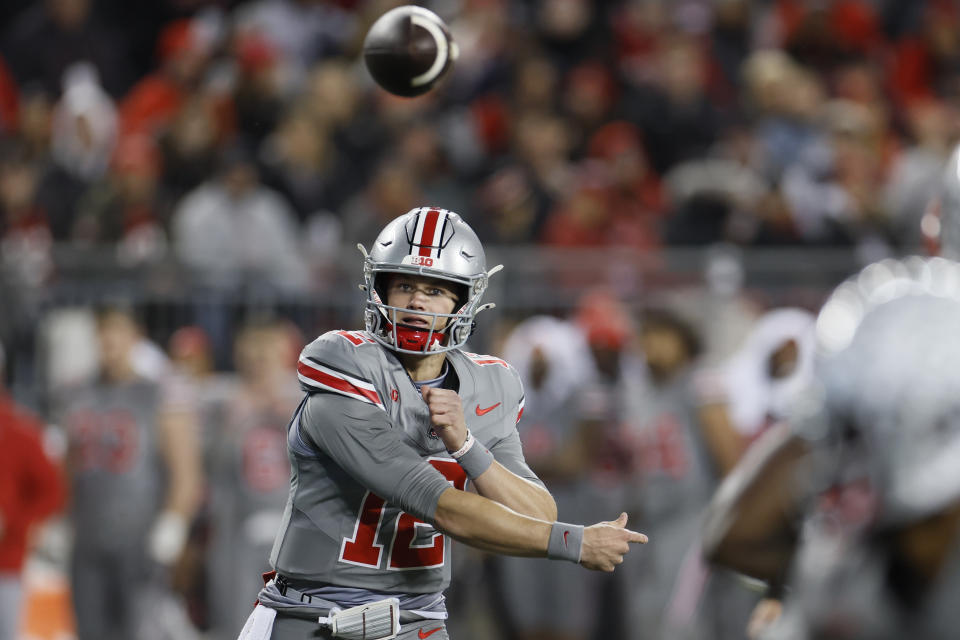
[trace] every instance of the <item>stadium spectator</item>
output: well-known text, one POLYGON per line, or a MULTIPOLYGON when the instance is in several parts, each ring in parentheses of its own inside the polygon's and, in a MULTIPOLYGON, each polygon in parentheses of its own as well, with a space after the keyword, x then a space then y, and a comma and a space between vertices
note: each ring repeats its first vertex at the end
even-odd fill
POLYGON ((249 152, 240 145, 227 149, 222 156, 218 175, 186 195, 176 208, 171 224, 174 247, 179 258, 196 273, 198 285, 224 289, 259 286, 278 291, 302 291, 306 284, 306 273, 301 257, 295 216, 282 196, 262 185, 257 168, 249 152), (226 229, 231 230, 229 235, 222 232, 226 229))
POLYGON ((160 159, 155 143, 146 135, 134 134, 121 141, 113 157, 111 174, 89 189, 77 206, 77 219, 73 226, 72 238, 77 245, 114 246, 122 260, 128 264, 159 259, 165 255, 167 247, 165 224, 164 201, 159 191, 160 159))
POLYGON ((53 112, 51 144, 51 162, 45 172, 39 192, 48 214, 54 239, 60 241, 70 239, 77 219, 77 203, 85 192, 106 173, 117 141, 117 116, 114 103, 99 85, 95 70, 89 64, 76 64, 65 72, 63 93, 53 112))
MULTIPOLYGON (((14 402, 0 382, 0 640, 15 640, 20 637, 19 621, 23 598, 22 573, 29 546, 31 528, 58 510, 64 499, 63 483, 58 465, 44 451, 42 425, 36 417, 28 413, 14 402)), ((4 355, 0 347, 0 381, 4 378, 4 355)))
POLYGON ((40 179, 40 168, 19 149, 15 146, 3 150, 3 156, 0 160, 0 230, 0 256, 5 267, 11 270, 21 282, 30 288, 40 286, 52 275, 54 267, 51 251, 53 239, 46 210, 39 201, 38 190, 40 179))
POLYGON ((922 245, 921 218, 931 198, 938 188, 942 170, 951 149, 950 144, 960 132, 955 121, 956 115, 955 108, 944 102, 926 100, 914 103, 906 111, 907 121, 911 142, 894 160, 884 188, 884 200, 899 247, 907 251, 915 251, 922 245))
POLYGON ((162 180, 164 190, 172 200, 177 200, 189 191, 197 187, 216 173, 221 141, 214 109, 210 100, 203 96, 194 96, 186 101, 173 118, 168 127, 158 138, 162 159, 162 180))
POLYGON ((639 131, 630 123, 623 121, 612 121, 602 126, 589 140, 588 158, 600 162, 596 170, 602 172, 609 180, 606 190, 606 205, 611 213, 609 224, 614 243, 645 249, 657 248, 662 242, 661 227, 667 212, 667 199, 659 177, 651 166, 639 131))
POLYGON ((480 187, 477 200, 478 214, 471 224, 477 228, 482 237, 489 238, 499 244, 517 245, 531 243, 540 237, 542 226, 547 215, 546 207, 547 200, 545 195, 537 191, 527 171, 522 167, 515 165, 509 165, 496 170, 480 187))
MULTIPOLYGON (((387 129, 390 125, 388 109, 378 110, 376 104, 364 90, 352 68, 343 60, 332 59, 321 62, 312 68, 303 88, 300 104, 310 111, 311 116, 317 124, 330 132, 336 149, 338 161, 343 164, 344 189, 354 192, 360 189, 372 174, 377 161, 389 152, 390 146, 387 129)), ((409 108, 418 108, 419 101, 408 101, 409 108)))
POLYGON ((300 80, 310 67, 320 60, 344 55, 356 44, 355 40, 360 33, 358 16, 355 11, 336 3, 318 3, 307 0, 259 0, 241 5, 235 15, 241 37, 251 35, 264 39, 267 45, 276 50, 282 56, 295 80, 300 80))
POLYGON ((9 70, 4 58, 0 54, 0 135, 8 135, 16 130, 17 122, 17 115, 19 96, 19 89, 15 80, 9 70))
POLYGON ((558 205, 549 215, 544 225, 541 241, 550 246, 571 248, 600 247, 613 243, 618 239, 612 238, 610 232, 610 218, 613 212, 607 207, 605 177, 592 170, 591 166, 585 166, 575 177, 576 183, 567 197, 559 201, 558 205))
POLYGON ((88 61, 96 68, 108 92, 115 98, 123 94, 135 79, 127 55, 127 44, 120 30, 106 23, 92 0, 46 0, 30 4, 5 28, 0 40, 0 45, 15 76, 22 86, 37 82, 48 95, 56 96, 60 94, 63 74, 75 62, 88 61))
POLYGON ((652 165, 662 174, 679 162, 700 156, 714 143, 721 128, 720 113, 707 93, 705 61, 701 49, 693 38, 677 36, 659 43, 655 53, 655 75, 639 84, 626 86, 620 106, 622 112, 641 128, 652 165))
POLYGON ((778 182, 785 168, 797 161, 806 147, 815 142, 819 129, 816 119, 824 100, 824 88, 819 77, 809 70, 799 65, 779 49, 755 51, 743 64, 744 98, 759 144, 758 170, 773 183, 778 182))
POLYGON ((289 88, 285 86, 284 71, 280 57, 275 47, 267 40, 255 33, 237 36, 234 43, 238 77, 235 81, 233 100, 235 106, 238 132, 245 137, 246 141, 254 145, 259 145, 264 138, 277 127, 285 105, 289 88))
POLYGON ((123 135, 134 133, 155 134, 171 121, 187 98, 199 88, 210 54, 210 43, 196 22, 183 18, 167 26, 160 35, 157 47, 160 68, 137 83, 123 99, 120 104, 120 130, 123 135))
POLYGON ((540 192, 551 202, 561 199, 572 191, 573 169, 570 163, 571 141, 565 120, 560 116, 546 112, 530 112, 517 115, 512 127, 511 153, 524 168, 534 182, 536 191, 540 192))
POLYGON ((589 141, 598 128, 611 119, 611 112, 617 100, 617 86, 611 74, 604 64, 598 60, 587 60, 576 65, 564 78, 564 86, 560 101, 563 111, 567 118, 575 156, 582 157, 586 152, 589 141))
POLYGON ((282 118, 277 128, 265 141, 261 154, 265 183, 283 194, 293 206, 299 221, 303 223, 316 214, 339 211, 356 179, 351 173, 351 164, 339 160, 339 154, 329 130, 315 121, 304 108, 298 105, 282 118))
POLYGON ((369 229, 384 225, 393 218, 396 211, 410 210, 423 198, 412 167, 393 158, 386 158, 381 163, 364 190, 349 200, 344 206, 341 216, 344 225, 343 238, 349 247, 367 237, 369 229))
POLYGON ((50 97, 35 85, 28 85, 20 90, 19 98, 16 128, 10 138, 23 149, 26 157, 36 162, 46 163, 50 161, 50 151, 52 130, 53 102, 50 97))

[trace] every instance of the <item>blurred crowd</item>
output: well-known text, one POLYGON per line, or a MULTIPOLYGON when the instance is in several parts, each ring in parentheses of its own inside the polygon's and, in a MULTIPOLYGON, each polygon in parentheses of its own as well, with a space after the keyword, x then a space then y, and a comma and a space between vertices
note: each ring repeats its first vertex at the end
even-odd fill
POLYGON ((745 245, 852 245, 871 258, 915 246, 931 180, 958 134, 956 69, 960 61, 960 10, 949 0, 902 2, 894 0, 639 0, 510 2, 506 0, 462 0, 431 5, 449 24, 463 54, 441 88, 415 100, 394 98, 373 85, 360 60, 367 26, 393 3, 382 0, 259 0, 248 2, 166 0, 132 5, 115 0, 46 0, 5 4, 0 43, 0 231, 5 261, 38 284, 52 276, 51 245, 109 248, 124 265, 174 257, 197 270, 199 284, 223 288, 259 281, 294 292, 310 286, 310 262, 321 261, 336 247, 364 239, 367 230, 426 201, 460 212, 488 243, 574 247, 624 245, 643 251, 723 240, 745 245))

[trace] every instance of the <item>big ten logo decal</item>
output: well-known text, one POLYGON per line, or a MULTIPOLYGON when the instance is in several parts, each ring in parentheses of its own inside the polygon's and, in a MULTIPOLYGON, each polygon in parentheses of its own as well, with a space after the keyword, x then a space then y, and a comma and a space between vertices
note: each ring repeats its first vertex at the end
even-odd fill
POLYGON ((289 480, 290 468, 287 454, 286 435, 284 431, 273 426, 259 426, 248 429, 244 434, 242 445, 242 475, 245 485, 251 490, 258 493, 269 493, 286 486, 289 480))
POLYGON ((412 256, 410 260, 411 264, 428 267, 433 267, 434 260, 432 257, 420 256, 412 256))
MULTIPOLYGON (((383 516, 388 508, 384 499, 369 491, 365 495, 354 526, 353 535, 343 540, 341 548, 340 561, 350 564, 378 568, 384 560, 383 556, 384 544, 377 543, 378 535, 382 540, 391 540, 385 564, 388 570, 428 569, 443 566, 445 558, 445 540, 443 535, 427 523, 411 515, 401 511, 392 522, 383 516)), ((453 487, 464 491, 467 478, 462 468, 455 460, 430 458, 428 462, 444 475, 453 487)))
POLYGON ((68 416, 66 423, 69 441, 71 464, 79 473, 101 471, 116 474, 124 474, 131 471, 140 454, 141 444, 141 435, 134 416, 129 410, 120 408, 106 410, 84 409, 78 410, 68 416))
POLYGON ((635 448, 637 455, 637 465, 641 473, 649 475, 665 475, 676 478, 684 477, 689 468, 690 463, 684 431, 684 425, 678 417, 669 413, 658 416, 635 436, 635 448))

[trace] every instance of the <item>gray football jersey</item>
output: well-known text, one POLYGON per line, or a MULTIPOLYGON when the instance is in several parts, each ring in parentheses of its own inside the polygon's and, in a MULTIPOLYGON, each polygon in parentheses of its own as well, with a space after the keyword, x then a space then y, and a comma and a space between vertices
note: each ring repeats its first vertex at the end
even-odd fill
POLYGON ((108 549, 127 543, 139 548, 161 505, 163 480, 155 427, 160 393, 156 384, 144 380, 124 384, 110 385, 99 382, 77 391, 63 401, 60 418, 68 436, 71 490, 71 512, 78 546, 108 549))
MULTIPOLYGON (((431 432, 428 408, 396 356, 361 331, 330 331, 303 349, 298 365, 298 378, 307 393, 288 428, 288 449, 291 466, 290 490, 282 525, 271 553, 271 563, 279 573, 295 579, 388 592, 431 593, 444 590, 450 582, 450 541, 431 525, 439 495, 451 486, 464 490, 467 478, 458 463, 449 456, 441 440, 431 432)), ((499 462, 515 474, 540 483, 524 461, 516 426, 523 409, 523 388, 515 369, 499 358, 453 350, 446 354, 463 406, 468 428, 499 462)))
POLYGON ((623 424, 623 439, 630 446, 633 457, 632 503, 642 515, 645 526, 653 527, 672 518, 700 512, 708 500, 716 483, 716 473, 699 432, 696 408, 688 376, 684 376, 663 387, 650 386, 642 392, 633 391, 627 402, 630 407, 623 424))

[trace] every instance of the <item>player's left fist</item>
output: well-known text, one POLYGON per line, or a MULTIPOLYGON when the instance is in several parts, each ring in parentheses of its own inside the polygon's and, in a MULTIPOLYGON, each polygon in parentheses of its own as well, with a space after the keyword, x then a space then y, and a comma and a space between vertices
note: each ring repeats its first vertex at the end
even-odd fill
POLYGON ((442 440, 449 451, 455 451, 462 447, 467 437, 467 431, 461 399, 455 391, 424 386, 421 392, 430 412, 432 428, 442 440))

